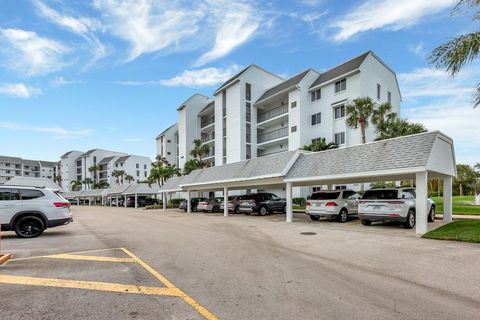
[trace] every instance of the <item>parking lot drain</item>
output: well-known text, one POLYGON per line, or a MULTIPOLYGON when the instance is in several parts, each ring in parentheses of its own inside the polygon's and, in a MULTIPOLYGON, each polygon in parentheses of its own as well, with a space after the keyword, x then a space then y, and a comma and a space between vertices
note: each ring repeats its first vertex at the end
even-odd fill
POLYGON ((315 235, 318 233, 312 232, 302 232, 299 234, 304 235, 315 235))

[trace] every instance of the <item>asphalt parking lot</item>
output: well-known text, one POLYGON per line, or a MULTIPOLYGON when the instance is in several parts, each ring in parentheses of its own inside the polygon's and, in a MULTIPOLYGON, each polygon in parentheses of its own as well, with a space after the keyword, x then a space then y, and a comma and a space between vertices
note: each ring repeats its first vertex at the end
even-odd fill
POLYGON ((413 231, 390 225, 361 226, 357 221, 341 224, 331 221, 310 221, 298 213, 293 223, 284 223, 284 215, 256 216, 210 214, 186 213, 176 210, 167 211, 120 208, 73 206, 75 222, 69 226, 47 230, 41 237, 34 239, 18 239, 11 233, 3 233, 2 250, 15 254, 15 259, 0 268, 0 307, 2 319, 308 319, 475 319, 480 313, 480 272, 480 245, 420 239, 413 231))

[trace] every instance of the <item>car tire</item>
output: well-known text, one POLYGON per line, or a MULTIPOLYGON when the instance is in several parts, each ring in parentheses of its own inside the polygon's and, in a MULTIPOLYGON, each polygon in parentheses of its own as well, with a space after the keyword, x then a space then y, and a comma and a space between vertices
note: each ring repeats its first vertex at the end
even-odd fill
POLYGON ((341 223, 344 223, 348 221, 348 213, 347 209, 343 208, 342 208, 337 217, 337 221, 341 223))
POLYGON ((362 218, 361 223, 361 224, 365 226, 369 226, 373 223, 372 222, 371 220, 363 219, 362 218))
POLYGON ((23 216, 16 221, 14 225, 14 230, 18 237, 25 238, 33 238, 37 237, 41 235, 45 229, 45 225, 42 219, 36 216, 23 216))
POLYGON ((187 208, 186 209, 185 207, 184 212, 187 212, 187 208))
POLYGON ((282 209, 282 211, 285 215, 286 213, 286 205, 284 205, 282 209))
POLYGON ((435 208, 436 207, 432 206, 429 213, 428 218, 428 222, 434 222, 435 220, 435 208))
POLYGON ((219 207, 218 206, 214 206, 212 209, 213 214, 214 213, 218 213, 219 211, 219 207))
POLYGON ((261 206, 263 207, 260 207, 259 211, 259 215, 264 216, 268 214, 269 213, 266 207, 265 206, 261 206))
POLYGON ((413 229, 415 225, 416 221, 415 213, 413 210, 409 210, 407 216, 407 220, 403 223, 403 227, 406 229, 413 229))
POLYGON ((321 218, 319 216, 311 215, 310 214, 310 219, 314 221, 317 221, 321 218))
POLYGON ((236 214, 240 214, 239 206, 236 206, 234 210, 235 215, 236 214))

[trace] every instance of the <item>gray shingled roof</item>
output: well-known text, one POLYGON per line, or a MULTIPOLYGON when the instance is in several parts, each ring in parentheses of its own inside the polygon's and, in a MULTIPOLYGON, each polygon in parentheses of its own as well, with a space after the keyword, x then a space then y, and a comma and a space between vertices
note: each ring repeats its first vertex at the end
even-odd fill
POLYGON ((105 194, 110 195, 118 195, 123 194, 123 192, 131 185, 127 184, 125 185, 118 185, 111 187, 105 190, 107 190, 105 193, 105 194))
POLYGON ((224 165, 211 167, 193 171, 190 175, 185 176, 181 184, 183 186, 220 183, 225 180, 232 181, 241 181, 247 179, 252 179, 256 178, 260 179, 268 177, 282 177, 288 165, 297 152, 298 151, 288 151, 258 158, 224 165))
POLYGON ((268 98, 284 91, 288 89, 297 85, 306 75, 312 69, 308 69, 304 71, 279 84, 271 88, 264 92, 262 96, 257 100, 257 103, 268 98))
POLYGON ((39 161, 35 160, 31 160, 23 159, 22 161, 23 165, 30 166, 39 166, 39 161))
POLYGON ((49 166, 52 167, 57 164, 57 162, 45 161, 40 160, 39 163, 40 161, 41 166, 47 166, 45 167, 49 166))
POLYGON ((312 153, 305 153, 301 155, 286 176, 286 179, 309 178, 309 177, 328 176, 343 174, 350 174, 397 169, 403 169, 426 166, 429 157, 438 132, 429 132, 427 133, 414 135, 364 144, 348 147, 312 153))
POLYGON ((170 192, 181 191, 182 189, 180 186, 185 176, 181 176, 179 177, 175 177, 170 179, 165 182, 163 186, 159 189, 159 192, 170 192))
POLYGON ((98 165, 108 164, 114 157, 115 159, 115 156, 109 156, 111 157, 107 157, 103 158, 99 163, 98 161, 98 165))
POLYGON ((82 151, 73 150, 68 152, 67 152, 60 157, 60 158, 64 158, 69 156, 71 153, 76 152, 80 152, 82 151))
POLYGON ((128 156, 124 156, 118 157, 120 158, 116 160, 115 163, 121 163, 126 161, 130 156, 131 155, 126 155, 128 156))
POLYGON ((215 103, 215 101, 212 101, 208 103, 199 113, 202 113, 208 109, 214 107, 215 103))
POLYGON ((1 156, 0 157, 0 161, 4 162, 17 163, 21 163, 22 161, 22 159, 18 157, 1 156))
POLYGON ((157 139, 159 138, 169 130, 178 124, 179 123, 176 123, 172 125, 159 134, 156 138, 157 139))
POLYGON ((352 59, 340 65, 320 74, 320 75, 313 83, 310 87, 311 88, 315 87, 321 84, 341 76, 354 70, 358 69, 363 62, 372 51, 369 51, 365 53, 352 59))
POLYGON ((248 66, 240 71, 235 75, 229 79, 224 82, 219 88, 214 91, 214 94, 219 91, 223 88, 237 79, 246 71, 252 66, 255 64, 252 64, 248 66))
POLYGON ((159 188, 158 184, 153 184, 149 187, 150 186, 146 183, 132 183, 134 184, 130 184, 128 188, 123 192, 124 195, 143 194, 157 194, 159 190, 159 188))

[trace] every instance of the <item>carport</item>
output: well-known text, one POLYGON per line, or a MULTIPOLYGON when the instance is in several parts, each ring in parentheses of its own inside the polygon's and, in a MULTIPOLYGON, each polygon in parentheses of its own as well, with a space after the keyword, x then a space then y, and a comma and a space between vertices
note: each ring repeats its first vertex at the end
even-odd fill
POLYGON ((162 194, 162 203, 163 211, 165 211, 167 207, 167 195, 169 195, 176 192, 183 192, 183 190, 181 186, 180 185, 182 181, 184 178, 184 176, 179 176, 181 177, 176 177, 168 179, 159 190, 160 191, 157 192, 162 194))
POLYGON ((128 186, 122 193, 125 199, 124 204, 126 206, 128 196, 134 196, 135 200, 134 205, 136 209, 138 206, 137 202, 138 200, 138 196, 153 196, 157 197, 159 189, 158 185, 154 184, 153 183, 150 187, 148 184, 144 183, 135 183, 128 185, 128 186))
MULTIPOLYGON (((112 206, 112 199, 116 199, 116 205, 118 208, 119 204, 119 199, 123 194, 123 193, 129 186, 129 184, 125 185, 119 185, 106 189, 106 191, 104 195, 105 199, 109 199, 109 206, 112 206)), ((126 195, 125 198, 124 204, 126 207, 126 195)))
POLYGON ((104 197, 107 191, 107 189, 92 189, 88 190, 84 190, 79 192, 77 196, 77 199, 87 199, 88 201, 88 205, 92 205, 92 199, 95 206, 97 202, 97 199, 100 199, 102 206, 104 203, 104 197))
MULTIPOLYGON (((280 185, 286 189, 286 222, 293 221, 292 187, 303 186, 360 183, 382 181, 415 180, 416 184, 416 232, 422 234, 427 231, 427 215, 428 179, 442 179, 444 183, 444 222, 452 221, 452 179, 456 174, 454 147, 452 139, 439 132, 435 131, 347 147, 318 152, 292 151, 275 154, 258 158, 194 171, 189 175, 166 184, 158 192, 186 191, 187 196, 187 211, 191 212, 190 203, 191 191, 209 191, 222 190, 225 198, 228 197, 228 191, 234 189, 255 189, 261 186, 273 186, 280 185)), ((228 217, 228 208, 224 205, 224 215, 228 217)))

